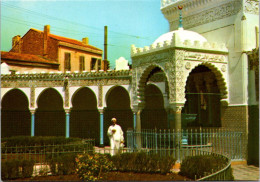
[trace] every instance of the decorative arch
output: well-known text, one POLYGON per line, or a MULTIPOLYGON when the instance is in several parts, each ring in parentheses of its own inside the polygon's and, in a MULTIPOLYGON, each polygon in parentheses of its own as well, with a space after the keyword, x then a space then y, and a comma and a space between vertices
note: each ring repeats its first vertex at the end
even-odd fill
POLYGON ((219 86, 219 79, 216 79, 220 76, 216 74, 217 70, 213 71, 214 66, 207 66, 211 64, 198 64, 195 66, 193 66, 186 79, 185 93, 186 101, 184 107, 182 111, 183 115, 184 128, 186 129, 186 126, 195 127, 221 127, 221 100, 222 96, 221 89, 219 86))
POLYGON ((71 102, 72 102, 72 106, 70 116, 70 136, 72 137, 87 138, 94 138, 97 144, 99 141, 99 137, 100 115, 97 108, 97 99, 95 94, 92 89, 91 89, 87 87, 81 87, 74 92, 71 102))
POLYGON ((54 90, 58 93, 61 98, 63 102, 63 106, 64 104, 64 98, 60 91, 61 90, 56 89, 58 88, 52 87, 48 87, 43 89, 41 91, 35 95, 36 103, 36 104, 38 108, 38 103, 39 99, 46 90, 50 89, 54 90))
POLYGON ((149 75, 154 69, 158 68, 164 72, 167 79, 168 81, 168 76, 165 71, 163 67, 160 65, 156 64, 152 64, 150 65, 141 73, 138 84, 137 92, 137 96, 139 100, 139 102, 144 104, 145 100, 144 96, 145 86, 147 82, 147 77, 148 79, 149 75))
POLYGON ((184 80, 185 78, 185 84, 186 82, 185 86, 187 84, 187 80, 190 74, 195 68, 200 66, 203 65, 207 67, 215 74, 217 81, 218 86, 220 90, 221 95, 221 99, 226 99, 228 98, 228 94, 227 81, 224 76, 216 65, 212 63, 206 62, 201 62, 203 63, 199 63, 192 66, 191 67, 190 71, 186 72, 188 73, 186 74, 184 80))
POLYGON ((53 88, 46 88, 41 93, 37 99, 37 106, 38 106, 35 113, 35 136, 65 136, 65 112, 63 106, 63 102, 64 104, 63 98, 57 90, 53 88))
POLYGON ((19 136, 21 135, 28 136, 30 135, 31 127, 31 114, 29 110, 29 100, 27 96, 22 90, 15 88, 14 88, 5 93, 1 101, 1 126, 2 130, 1 135, 2 137, 19 136))

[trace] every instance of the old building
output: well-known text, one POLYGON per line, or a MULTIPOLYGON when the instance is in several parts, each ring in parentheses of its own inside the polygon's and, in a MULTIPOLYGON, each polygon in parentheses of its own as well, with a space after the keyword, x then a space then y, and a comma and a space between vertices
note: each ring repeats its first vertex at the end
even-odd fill
MULTIPOLYGON (((259 73, 258 68, 259 62, 258 33, 259 22, 258 1, 221 0, 217 2, 209 0, 161 0, 161 10, 169 22, 170 31, 160 36, 152 44, 139 49, 133 45, 131 49, 132 69, 128 70, 97 72, 69 72, 46 74, 48 73, 1 75, 2 121, 2 136, 18 135, 20 131, 25 135, 59 135, 68 137, 75 136, 84 138, 93 136, 101 144, 108 144, 106 133, 111 117, 117 117, 120 124, 125 131, 129 128, 135 128, 138 132, 142 129, 181 129, 185 126, 191 128, 213 128, 235 130, 243 133, 243 158, 256 161, 254 157, 258 156, 258 147, 251 148, 260 142, 253 136, 258 136, 258 113, 254 112, 259 108, 259 86, 258 81, 259 73), (19 108, 16 104, 18 98, 20 103, 19 108), (8 124, 12 119, 13 125, 8 124), (19 118, 19 114, 25 116, 19 118), (192 118, 188 122, 187 117, 192 118), (14 114, 14 109, 18 112, 14 114)), ((64 70, 64 65, 59 67, 64 70)))
POLYGON ((31 28, 22 38, 20 35, 14 36, 12 42, 12 49, 8 53, 4 52, 2 53, 1 58, 2 62, 5 62, 15 70, 20 72, 55 71, 59 71, 63 72, 70 71, 80 71, 78 72, 95 70, 95 71, 107 69, 107 62, 102 60, 102 50, 91 45, 89 45, 87 37, 82 39, 82 41, 76 40, 55 35, 50 33, 50 26, 46 25, 43 31, 31 28), (40 61, 42 64, 42 70, 36 70, 34 67, 40 68, 39 63, 40 61), (38 65, 33 63, 28 65, 29 60, 38 62, 38 65))

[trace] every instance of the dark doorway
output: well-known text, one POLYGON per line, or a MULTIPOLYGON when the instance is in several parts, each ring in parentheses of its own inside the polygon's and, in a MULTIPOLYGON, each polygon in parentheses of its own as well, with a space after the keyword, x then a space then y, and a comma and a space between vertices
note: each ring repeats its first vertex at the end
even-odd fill
POLYGON ((187 80, 185 93, 186 95, 186 102, 184 107, 182 110, 183 115, 187 114, 187 115, 191 114, 196 115, 196 119, 187 124, 187 127, 221 127, 221 108, 220 99, 221 97, 216 78, 214 73, 207 66, 202 65, 195 68, 190 74, 187 80))
POLYGON ((65 138, 65 112, 63 108, 63 101, 61 96, 56 90, 52 88, 48 88, 40 95, 37 102, 38 106, 38 107, 35 114, 35 136, 64 136, 65 138))
POLYGON ((125 88, 121 87, 122 86, 118 86, 113 88, 112 89, 108 94, 106 99, 107 107, 104 112, 104 143, 105 145, 109 145, 109 140, 107 136, 107 131, 109 127, 111 124, 111 120, 113 117, 117 118, 117 122, 121 127, 124 133, 125 143, 126 141, 126 132, 128 128, 133 128, 133 113, 130 107, 130 98, 128 93, 125 88))
POLYGON ((168 127, 167 117, 167 113, 164 107, 164 102, 162 93, 158 87, 152 84, 148 84, 145 88, 145 107, 142 112, 141 115, 141 123, 142 129, 167 129, 168 127))
POLYGON ((5 94, 2 100, 1 105, 1 137, 22 136, 30 136, 31 128, 31 115, 29 110, 28 107, 29 106, 28 99, 24 93, 21 90, 17 89, 13 89, 5 94))
POLYGON ((72 101, 72 108, 70 118, 70 136, 72 137, 89 138, 95 139, 96 144, 98 144, 100 135, 99 133, 100 129, 100 115, 97 108, 97 100, 95 95, 91 89, 85 87, 78 90, 74 95, 72 101))

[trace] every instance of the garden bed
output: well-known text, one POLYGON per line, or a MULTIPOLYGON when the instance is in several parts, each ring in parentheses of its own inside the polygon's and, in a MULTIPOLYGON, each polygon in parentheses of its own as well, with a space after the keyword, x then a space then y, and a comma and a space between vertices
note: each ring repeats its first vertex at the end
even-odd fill
MULTIPOLYGON (((103 174, 103 181, 184 181, 184 180, 188 181, 191 180, 187 178, 179 175, 175 173, 169 173, 165 175, 164 175, 156 173, 149 174, 151 173, 143 173, 125 172, 109 172, 105 174, 103 174)), ((58 176, 38 176, 29 178, 17 179, 11 181, 14 181, 62 181, 81 181, 79 177, 76 175, 62 175, 58 176)))

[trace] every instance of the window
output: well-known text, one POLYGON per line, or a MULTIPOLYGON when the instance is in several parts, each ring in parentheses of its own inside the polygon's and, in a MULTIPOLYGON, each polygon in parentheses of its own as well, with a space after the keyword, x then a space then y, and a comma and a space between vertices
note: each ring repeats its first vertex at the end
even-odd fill
POLYGON ((64 67, 64 71, 71 71, 71 54, 69 53, 65 53, 64 67))
POLYGON ((79 71, 81 72, 85 70, 85 57, 84 56, 80 56, 79 61, 79 71))
POLYGON ((96 70, 96 65, 97 59, 96 58, 92 58, 91 61, 91 70, 96 70))
POLYGON ((101 59, 98 59, 98 70, 101 70, 101 59))

